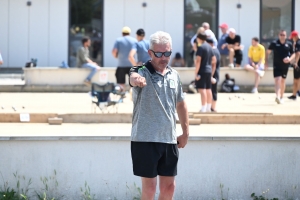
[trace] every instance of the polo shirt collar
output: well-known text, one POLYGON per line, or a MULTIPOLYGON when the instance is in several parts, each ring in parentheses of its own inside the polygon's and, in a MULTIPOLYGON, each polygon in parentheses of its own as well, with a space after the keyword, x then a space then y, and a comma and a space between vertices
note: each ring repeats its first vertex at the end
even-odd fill
MULTIPOLYGON (((145 64, 145 66, 151 74, 157 73, 156 72, 156 71, 151 63, 151 61, 147 61, 145 64)), ((172 72, 172 68, 168 66, 167 65, 167 70, 171 72, 172 72)))

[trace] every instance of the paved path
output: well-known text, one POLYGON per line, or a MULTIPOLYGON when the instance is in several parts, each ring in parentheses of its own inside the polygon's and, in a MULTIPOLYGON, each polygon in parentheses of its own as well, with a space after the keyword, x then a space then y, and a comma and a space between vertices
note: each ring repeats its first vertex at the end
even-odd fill
MULTIPOLYGON (((0 113, 12 113, 17 112, 24 113, 57 113, 61 114, 68 113, 91 113, 91 99, 88 93, 0 93, 0 113), (17 111, 12 110, 13 105, 17 111)), ((300 115, 300 101, 292 101, 286 98, 291 94, 285 94, 285 104, 279 105, 275 103, 275 95, 270 93, 257 94, 225 93, 220 93, 218 97, 218 106, 217 108, 219 112, 246 112, 267 113, 296 115, 300 115)), ((189 112, 198 112, 200 108, 200 94, 187 94, 186 97, 189 112)), ((131 113, 133 109, 131 100, 128 97, 123 103, 119 105, 119 113, 131 113)), ((100 112, 98 108, 97 113, 100 112)))

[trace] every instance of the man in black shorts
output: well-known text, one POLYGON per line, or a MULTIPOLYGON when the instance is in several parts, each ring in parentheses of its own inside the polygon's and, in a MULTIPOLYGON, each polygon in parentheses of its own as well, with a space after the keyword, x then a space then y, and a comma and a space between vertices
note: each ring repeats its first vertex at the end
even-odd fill
POLYGON ((216 59, 216 63, 212 64, 212 72, 214 80, 213 78, 212 83, 212 89, 211 87, 212 93, 212 103, 211 110, 212 112, 216 112, 217 94, 217 87, 219 79, 219 75, 220 65, 221 56, 219 51, 218 49, 214 44, 212 39, 208 39, 206 40, 209 45, 211 45, 211 46, 213 50, 213 54, 215 55, 216 59))
POLYGON ((293 43, 295 54, 295 63, 293 64, 294 72, 294 76, 293 91, 293 95, 289 97, 288 98, 288 99, 295 100, 297 99, 297 92, 299 95, 300 87, 300 58, 300 41, 299 34, 297 31, 293 31, 291 34, 290 38, 291 38, 293 43))
POLYGON ((196 55, 195 80, 196 80, 196 87, 198 90, 201 96, 201 102, 202 106, 200 112, 211 112, 212 98, 211 83, 213 78, 212 75, 212 64, 216 64, 216 58, 214 54, 213 55, 213 50, 211 46, 206 42, 207 37, 204 33, 199 33, 197 36, 197 40, 198 44, 202 44, 198 47, 196 55))
POLYGON ((133 92, 133 100, 134 106, 133 113, 131 139, 131 150, 133 169, 134 175, 142 177, 142 189, 141 200, 153 200, 155 196, 157 183, 159 179, 159 187, 160 191, 159 196, 159 200, 172 200, 174 195, 175 187, 175 177, 177 174, 177 165, 179 157, 179 153, 178 148, 184 148, 188 141, 189 129, 189 124, 187 107, 185 102, 180 79, 177 71, 168 66, 172 52, 172 40, 170 35, 166 32, 158 31, 150 36, 150 49, 148 50, 151 60, 147 62, 142 66, 136 66, 130 70, 130 82, 133 92), (183 134, 178 137, 176 131, 176 111, 180 120, 183 134))
POLYGON ((240 35, 237 35, 235 29, 231 28, 228 30, 229 34, 228 37, 226 39, 226 43, 222 45, 221 49, 222 48, 223 50, 226 46, 229 50, 229 62, 230 62, 228 66, 231 68, 234 68, 234 57, 235 59, 235 65, 236 67, 240 67, 241 63, 242 63, 243 55, 241 44, 241 39, 240 35))
POLYGON ((267 51, 266 60, 266 68, 267 66, 268 60, 268 56, 273 50, 273 73, 275 81, 275 89, 276 97, 275 101, 279 104, 283 104, 283 95, 285 91, 285 80, 287 76, 289 66, 295 55, 293 51, 293 46, 291 42, 290 42, 286 39, 287 35, 286 31, 282 29, 279 33, 279 39, 273 41, 270 45, 267 51))

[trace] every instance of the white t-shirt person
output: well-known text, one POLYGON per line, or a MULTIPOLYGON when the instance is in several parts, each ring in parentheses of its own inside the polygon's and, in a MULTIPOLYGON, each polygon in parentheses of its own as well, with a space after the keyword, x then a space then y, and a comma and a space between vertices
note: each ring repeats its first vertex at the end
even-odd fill
POLYGON ((4 64, 3 63, 3 60, 1 55, 1 51, 0 54, 0 65, 4 64))

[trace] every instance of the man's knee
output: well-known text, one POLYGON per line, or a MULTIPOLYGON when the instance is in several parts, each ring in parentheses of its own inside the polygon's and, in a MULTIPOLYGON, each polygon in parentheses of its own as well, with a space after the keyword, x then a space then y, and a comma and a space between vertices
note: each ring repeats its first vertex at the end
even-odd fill
POLYGON ((229 49, 230 54, 233 54, 234 56, 235 52, 233 48, 232 48, 229 49))
POLYGON ((160 186, 160 193, 163 194, 170 196, 172 196, 174 193, 176 185, 175 187, 175 181, 172 182, 167 184, 166 183, 161 185, 160 186))

